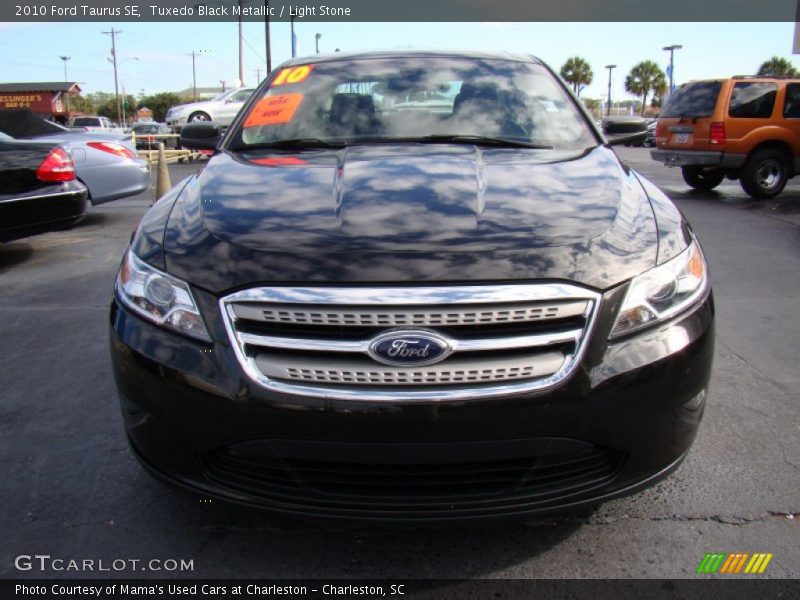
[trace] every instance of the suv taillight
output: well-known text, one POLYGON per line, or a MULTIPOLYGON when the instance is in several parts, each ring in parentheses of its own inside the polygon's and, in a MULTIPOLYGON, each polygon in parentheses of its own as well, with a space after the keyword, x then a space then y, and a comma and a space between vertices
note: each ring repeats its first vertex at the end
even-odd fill
POLYGON ((56 182, 70 181, 76 178, 74 164, 71 158, 63 148, 57 147, 52 150, 39 167, 36 173, 36 177, 41 181, 56 182))
POLYGON ((723 122, 713 122, 710 126, 709 139, 711 144, 720 145, 718 144, 723 144, 726 142, 726 138, 725 127, 723 122))

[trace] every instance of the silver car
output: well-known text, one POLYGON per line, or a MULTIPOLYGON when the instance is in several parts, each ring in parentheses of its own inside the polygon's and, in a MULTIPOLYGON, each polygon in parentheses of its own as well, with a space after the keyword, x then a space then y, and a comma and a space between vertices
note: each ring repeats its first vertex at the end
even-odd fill
POLYGON ((147 189, 149 184, 149 170, 147 161, 139 159, 130 135, 101 133, 71 130, 40 118, 27 110, 0 111, 0 131, 16 139, 44 140, 62 145, 70 154, 74 163, 78 179, 88 188, 90 201, 95 205, 140 193, 147 189))
POLYGON ((165 120, 168 126, 178 132, 187 122, 206 121, 214 121, 226 126, 230 124, 242 106, 247 101, 255 88, 239 88, 224 92, 210 100, 174 106, 167 112, 165 120))

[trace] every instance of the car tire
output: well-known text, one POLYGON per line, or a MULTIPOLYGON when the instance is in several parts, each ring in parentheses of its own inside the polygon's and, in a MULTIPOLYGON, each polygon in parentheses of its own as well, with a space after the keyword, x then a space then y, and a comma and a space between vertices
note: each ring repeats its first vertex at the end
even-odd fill
POLYGON ((777 196, 784 188, 788 179, 788 166, 786 157, 784 153, 774 148, 764 148, 753 153, 747 160, 740 174, 740 184, 744 191, 753 198, 766 199, 777 196))
POLYGON ((682 173, 684 181, 692 188, 703 191, 710 191, 719 185, 724 180, 724 172, 717 170, 705 170, 699 167, 688 167, 682 167, 682 173))
POLYGON ((186 122, 197 122, 210 121, 211 117, 206 113, 201 111, 197 112, 191 114, 186 122))

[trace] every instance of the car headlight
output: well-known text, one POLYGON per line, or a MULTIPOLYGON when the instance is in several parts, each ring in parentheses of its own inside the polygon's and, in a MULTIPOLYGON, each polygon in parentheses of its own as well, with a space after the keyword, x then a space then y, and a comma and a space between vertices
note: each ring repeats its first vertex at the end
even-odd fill
POLYGON ((154 268, 137 258, 130 248, 126 253, 119 271, 116 283, 116 291, 123 304, 139 315, 156 324, 206 342, 211 340, 189 287, 185 282, 154 268))
POLYGON ((639 275, 632 279, 609 337, 612 340, 659 322, 669 319, 693 306, 703 298, 708 286, 707 265, 697 242, 692 242, 690 246, 679 255, 663 264, 639 275))

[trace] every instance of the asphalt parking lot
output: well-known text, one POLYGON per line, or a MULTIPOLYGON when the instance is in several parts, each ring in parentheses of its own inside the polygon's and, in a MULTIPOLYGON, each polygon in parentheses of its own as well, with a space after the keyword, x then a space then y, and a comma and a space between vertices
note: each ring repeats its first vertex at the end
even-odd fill
MULTIPOLYGON (((705 552, 767 552, 775 554, 764 576, 800 578, 800 498, 800 259, 800 182, 793 182, 776 201, 753 201, 732 181, 708 194, 691 192, 677 172, 650 161, 647 149, 620 148, 619 155, 662 187, 687 215, 702 242, 709 263, 717 304, 717 346, 710 398, 696 444, 683 466, 664 482, 636 496, 607 503, 595 511, 567 518, 474 529, 369 529, 339 530, 283 521, 255 511, 213 503, 172 491, 148 477, 128 451, 112 381, 107 348, 108 310, 116 269, 133 227, 152 201, 152 192, 92 208, 86 220, 74 228, 0 246, 0 495, 4 504, 0 517, 0 572, 3 577, 64 576, 65 572, 22 573, 13 568, 16 555, 40 553, 68 559, 193 559, 194 571, 175 575, 196 577, 525 578, 692 577, 705 552)), ((171 168, 173 183, 196 167, 181 165, 171 168)), ((170 574, 121 571, 110 575, 163 576, 170 574)))

